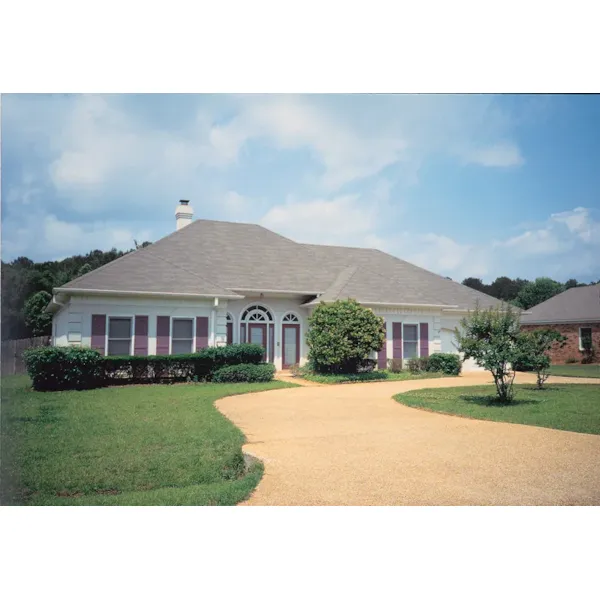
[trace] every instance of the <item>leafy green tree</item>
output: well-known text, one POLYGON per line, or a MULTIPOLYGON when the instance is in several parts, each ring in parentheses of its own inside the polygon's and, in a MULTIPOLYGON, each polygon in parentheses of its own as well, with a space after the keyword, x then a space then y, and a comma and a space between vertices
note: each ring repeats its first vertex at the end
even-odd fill
POLYGON ((33 336, 49 335, 51 331, 52 315, 48 313, 44 312, 44 310, 52 298, 51 294, 45 291, 41 291, 36 293, 25 302, 24 309, 24 315, 25 323, 30 330, 33 336))
POLYGON ((564 291, 565 287, 560 283, 546 277, 541 277, 532 282, 529 282, 522 287, 516 299, 517 305, 526 310, 541 303, 564 291))
POLYGON ((77 277, 81 277, 83 275, 92 271, 93 270, 89 263, 85 263, 85 264, 81 266, 77 272, 77 277))
POLYGON ((487 287, 480 278, 468 277, 463 280, 461 284, 476 290, 488 293, 487 292, 487 287))
POLYGON ((508 303, 502 307, 490 308, 483 310, 477 305, 474 311, 460 321, 460 327, 455 329, 458 350, 464 354, 465 358, 473 358, 477 364, 487 370, 492 374, 496 388, 498 400, 504 403, 510 403, 514 397, 513 385, 515 373, 511 366, 520 358, 519 340, 520 336, 520 313, 508 303))
POLYGON ((554 346, 563 347, 568 339, 556 330, 548 328, 521 332, 518 344, 519 346, 519 356, 516 362, 525 370, 534 371, 537 375, 537 385, 538 389, 542 389, 545 382, 549 376, 549 368, 551 364, 550 358, 548 353, 554 346))
MULTIPOLYGON (((127 253, 114 248, 108 251, 94 250, 85 255, 75 255, 60 261, 49 261, 36 263, 26 257, 19 257, 11 262, 1 262, 1 327, 2 339, 14 339, 30 337, 33 333, 25 321, 24 308, 26 300, 38 292, 43 291, 51 293, 53 288, 59 287, 81 275, 104 265, 122 256, 127 253)), ((136 248, 146 247, 151 242, 144 242, 140 244, 136 242, 136 248)))
POLYGON ((309 350, 309 361, 317 372, 356 373, 372 352, 380 350, 385 342, 384 319, 376 315, 371 309, 362 306, 352 298, 327 304, 322 302, 316 307, 309 319, 309 328, 306 339, 309 350))
POLYGON ((489 294, 497 298, 508 302, 516 299, 520 291, 529 281, 518 278, 514 280, 506 276, 502 276, 495 279, 493 283, 489 287, 489 294))

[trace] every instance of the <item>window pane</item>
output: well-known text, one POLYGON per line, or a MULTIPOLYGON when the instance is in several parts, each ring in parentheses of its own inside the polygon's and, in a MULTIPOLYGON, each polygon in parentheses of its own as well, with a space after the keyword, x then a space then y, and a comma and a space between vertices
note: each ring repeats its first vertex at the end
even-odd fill
POLYGON ((592 329, 590 328, 581 328, 581 334, 580 332, 581 341, 580 343, 582 348, 585 349, 586 345, 590 345, 592 338, 592 329))
POLYGON ((109 318, 109 338, 131 338, 131 318, 109 318))
POLYGON ((250 332, 250 343, 257 344, 265 346, 264 339, 264 331, 262 327, 251 327, 250 332))
POLYGON ((178 338, 191 339, 193 336, 193 323, 191 319, 173 319, 173 332, 172 336, 174 339, 178 338))
POLYGON ((118 355, 116 356, 129 355, 130 353, 130 340, 109 340, 108 345, 108 355, 118 355))
POLYGON ((292 364, 296 362, 297 344, 296 330, 292 328, 287 328, 287 326, 284 330, 284 351, 285 359, 287 364, 292 364))
POLYGON ((188 354, 192 352, 192 340, 172 340, 172 354, 188 354))
POLYGON ((418 330, 417 325, 404 325, 404 340, 411 342, 416 342, 418 339, 418 330))
POLYGON ((410 342, 404 341, 403 346, 403 359, 417 358, 417 342, 410 342))

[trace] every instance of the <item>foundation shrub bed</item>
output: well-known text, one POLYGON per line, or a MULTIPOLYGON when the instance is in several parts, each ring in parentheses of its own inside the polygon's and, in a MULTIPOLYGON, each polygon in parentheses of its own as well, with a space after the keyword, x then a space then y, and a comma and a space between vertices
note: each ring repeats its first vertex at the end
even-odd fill
MULTIPOLYGON (((259 344, 237 344, 229 346, 203 349, 197 353, 163 356, 103 356, 96 351, 88 348, 64 347, 45 347, 30 349, 24 353, 25 364, 35 390, 42 391, 76 390, 90 389, 107 385, 122 385, 144 383, 157 383, 189 381, 211 381, 215 373, 225 367, 238 365, 255 366, 262 362, 264 350, 259 344)), ((252 381, 248 379, 241 379, 237 381, 252 381)), ((270 381, 272 377, 268 380, 262 379, 256 381, 270 381)))

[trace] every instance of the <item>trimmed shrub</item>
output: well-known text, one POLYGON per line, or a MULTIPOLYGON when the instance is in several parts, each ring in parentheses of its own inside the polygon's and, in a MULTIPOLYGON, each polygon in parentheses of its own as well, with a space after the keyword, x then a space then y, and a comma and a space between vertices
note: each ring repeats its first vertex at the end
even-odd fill
POLYGON ((104 363, 106 383, 111 384, 123 385, 133 383, 158 383, 167 381, 171 382, 206 379, 210 371, 211 363, 206 359, 198 356, 198 354, 187 354, 163 356, 112 356, 104 357, 104 363), (197 375, 202 372, 202 376, 197 375))
POLYGON ((565 361, 566 364, 572 364, 579 363, 579 359, 575 357, 571 356, 572 357, 568 357, 565 361))
POLYGON ((417 358, 412 358, 407 361, 407 367, 411 373, 415 373, 424 372, 429 370, 429 357, 415 357, 417 358))
POLYGON ((348 299, 327 303, 321 302, 315 309, 309 319, 310 326, 305 340, 309 348, 309 360, 314 370, 320 373, 357 373, 368 368, 368 360, 372 352, 379 351, 385 342, 384 319, 374 314, 372 310, 361 305, 354 300, 348 299))
POLYGON ((373 359, 366 358, 358 362, 357 369, 357 373, 368 373, 374 371, 377 364, 377 360, 373 359))
POLYGON ((104 384, 104 363, 103 358, 96 350, 82 347, 60 347, 49 346, 29 349, 23 352, 24 361, 35 390, 42 391, 68 390, 73 389, 80 390, 98 387, 104 384))
POLYGON ((394 358, 390 359, 387 359, 387 368, 390 372, 397 373, 402 372, 404 367, 402 359, 394 358))
POLYGON ((240 364, 223 367, 219 369, 213 374, 212 381, 217 383, 266 382, 272 381, 275 371, 274 365, 269 363, 263 363, 259 364, 240 364))
POLYGON ((431 371, 443 372, 444 374, 457 376, 461 373, 462 363, 459 355, 450 353, 434 353, 429 358, 428 370, 431 371))

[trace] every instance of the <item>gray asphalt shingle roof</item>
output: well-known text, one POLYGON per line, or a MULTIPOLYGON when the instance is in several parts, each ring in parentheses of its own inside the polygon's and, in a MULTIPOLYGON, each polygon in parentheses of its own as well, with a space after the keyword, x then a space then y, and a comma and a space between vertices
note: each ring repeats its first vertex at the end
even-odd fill
POLYGON ((259 290, 297 292, 307 295, 321 294, 320 299, 332 300, 352 297, 363 303, 415 304, 444 305, 451 307, 472 308, 478 300, 483 307, 498 304, 497 299, 442 277, 378 250, 297 243, 258 225, 205 220, 197 220, 184 228, 66 284, 64 290, 98 290, 158 292, 230 296, 237 290, 259 290))
POLYGON ((600 321, 600 284, 571 288, 529 309, 527 314, 522 316, 521 322, 525 324, 542 323, 583 322, 600 321))

